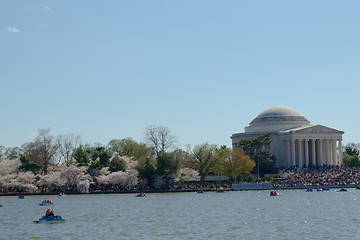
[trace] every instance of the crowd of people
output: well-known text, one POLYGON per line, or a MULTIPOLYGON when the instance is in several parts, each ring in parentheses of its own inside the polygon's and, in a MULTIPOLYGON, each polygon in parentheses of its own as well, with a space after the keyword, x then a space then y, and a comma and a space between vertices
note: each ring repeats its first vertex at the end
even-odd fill
MULTIPOLYGON (((295 167, 279 170, 279 178, 273 179, 272 183, 274 187, 281 186, 287 187, 300 186, 314 186, 333 185, 360 184, 360 168, 351 168, 344 166, 312 166, 314 167, 303 168, 295 167)), ((225 183, 221 184, 213 183, 204 184, 193 183, 189 184, 173 185, 150 188, 147 186, 142 186, 138 185, 134 186, 129 185, 125 186, 121 185, 106 185, 90 184, 89 193, 104 192, 152 192, 150 191, 157 192, 185 191, 208 190, 214 190, 223 189, 228 190, 232 189, 232 184, 225 183)), ((54 192, 69 193, 76 193, 77 191, 76 186, 64 186, 60 187, 52 186, 38 186, 38 190, 37 193, 50 193, 54 192)), ((21 188, 8 188, 0 187, 0 194, 15 193, 21 193, 23 192, 21 188)))
POLYGON ((315 167, 304 168, 300 168, 294 167, 290 169, 284 169, 279 172, 280 178, 273 181, 273 186, 289 186, 287 187, 296 186, 308 186, 331 185, 359 184, 360 184, 360 168, 351 168, 344 166, 313 166, 315 167))

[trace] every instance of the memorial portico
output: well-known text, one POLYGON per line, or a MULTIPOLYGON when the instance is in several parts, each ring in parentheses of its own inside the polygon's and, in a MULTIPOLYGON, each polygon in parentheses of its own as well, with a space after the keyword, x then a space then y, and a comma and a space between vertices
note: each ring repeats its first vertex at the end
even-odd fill
POLYGON ((233 148, 238 147, 238 143, 243 139, 249 139, 257 137, 264 133, 271 132, 271 137, 272 143, 267 147, 276 158, 276 165, 280 167, 305 166, 337 165, 342 164, 342 137, 343 131, 338 130, 321 125, 312 125, 305 117, 295 110, 287 107, 273 107, 261 113, 246 127, 244 133, 236 133, 231 136, 233 148))

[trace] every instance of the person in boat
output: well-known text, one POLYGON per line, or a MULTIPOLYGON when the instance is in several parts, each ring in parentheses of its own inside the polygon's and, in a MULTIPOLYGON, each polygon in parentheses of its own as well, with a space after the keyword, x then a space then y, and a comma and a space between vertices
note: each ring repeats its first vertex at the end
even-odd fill
POLYGON ((50 209, 47 209, 45 215, 45 216, 49 216, 51 212, 50 209))
POLYGON ((54 213, 53 212, 52 210, 49 215, 50 216, 55 217, 54 213))

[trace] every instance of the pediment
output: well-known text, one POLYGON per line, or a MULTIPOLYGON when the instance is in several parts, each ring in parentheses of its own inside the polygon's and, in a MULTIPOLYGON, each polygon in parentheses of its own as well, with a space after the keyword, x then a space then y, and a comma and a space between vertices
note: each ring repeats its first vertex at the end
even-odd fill
POLYGON ((321 125, 313 125, 311 126, 303 127, 295 129, 290 129, 291 132, 296 133, 333 133, 342 134, 345 132, 331 128, 321 125))

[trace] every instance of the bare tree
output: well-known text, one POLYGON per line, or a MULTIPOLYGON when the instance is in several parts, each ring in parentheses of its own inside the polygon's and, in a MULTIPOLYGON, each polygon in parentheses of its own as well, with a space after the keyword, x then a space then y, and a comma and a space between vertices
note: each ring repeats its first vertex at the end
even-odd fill
POLYGON ((49 165, 54 161, 54 156, 56 155, 57 151, 57 146, 54 142, 54 137, 50 135, 50 129, 48 128, 46 129, 38 129, 38 135, 35 139, 34 142, 27 143, 22 146, 24 154, 28 158, 30 162, 34 162, 39 164, 42 166, 42 170, 44 174, 47 174, 49 165))
POLYGON ((162 126, 151 126, 145 129, 145 140, 146 142, 156 153, 158 155, 162 152, 166 152, 166 150, 173 146, 176 142, 176 137, 170 134, 170 129, 166 127, 162 126))
POLYGON ((56 140, 56 144, 58 149, 59 157, 59 162, 57 163, 64 162, 68 168, 71 164, 72 160, 72 156, 75 149, 79 147, 81 143, 81 137, 82 136, 71 133, 71 134, 57 136, 56 140))

